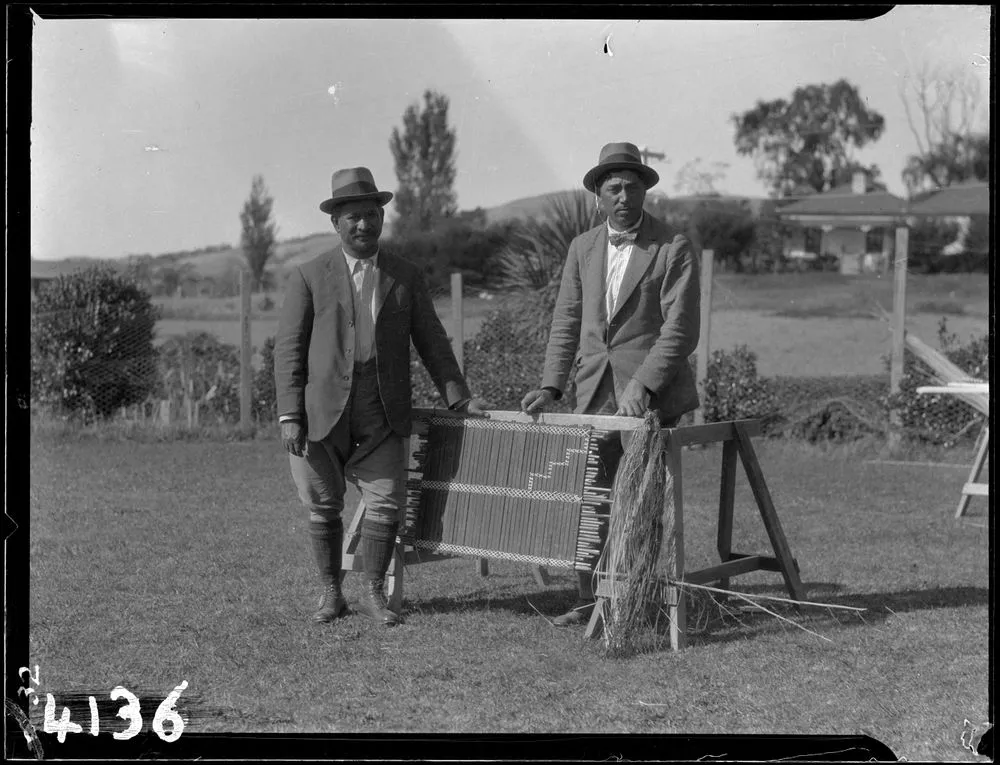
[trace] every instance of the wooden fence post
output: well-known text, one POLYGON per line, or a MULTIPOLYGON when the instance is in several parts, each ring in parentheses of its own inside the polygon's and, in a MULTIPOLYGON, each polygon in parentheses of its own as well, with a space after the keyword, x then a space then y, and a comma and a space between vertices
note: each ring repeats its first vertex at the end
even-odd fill
MULTIPOLYGON (((908 263, 908 229, 905 224, 897 227, 895 232, 894 283, 891 352, 890 381, 890 393, 895 394, 899 393, 904 370, 906 300, 906 286, 908 263)), ((898 445, 901 438, 901 422, 898 410, 894 409, 891 414, 890 445, 898 445)))
POLYGON ((250 329, 251 307, 251 292, 250 273, 245 268, 241 273, 240 293, 241 297, 241 355, 240 378, 240 429, 245 433, 249 432, 251 427, 252 371, 251 364, 251 333, 250 329))
POLYGON ((710 343, 712 293, 714 270, 714 251, 710 249, 702 251, 701 259, 700 282, 701 295, 700 300, 700 337, 697 352, 697 384, 700 406, 694 413, 695 425, 704 424, 705 386, 709 358, 711 350, 710 343))
POLYGON ((452 272, 451 277, 452 321, 452 343, 455 356, 460 368, 464 372, 464 307, 463 278, 461 272, 452 272))

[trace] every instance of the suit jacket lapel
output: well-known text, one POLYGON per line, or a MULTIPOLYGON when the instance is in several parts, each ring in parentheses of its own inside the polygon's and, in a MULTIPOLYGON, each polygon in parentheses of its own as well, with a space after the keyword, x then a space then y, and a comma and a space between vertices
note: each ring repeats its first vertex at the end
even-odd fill
POLYGON ((354 315, 354 294, 352 278, 342 251, 339 247, 329 257, 327 265, 328 276, 338 302, 341 303, 348 315, 354 315))
POLYGON ((394 269, 394 263, 391 256, 383 252, 378 255, 378 266, 375 270, 376 282, 374 295, 375 305, 375 320, 377 320, 388 295, 396 281, 396 278, 393 273, 394 269))
POLYGON ((606 223, 601 233, 597 236, 594 244, 589 253, 589 263, 587 267, 587 282, 591 299, 596 298, 598 307, 597 314, 599 322, 603 323, 607 321, 607 313, 605 296, 606 290, 606 268, 608 239, 606 223))
POLYGON ((619 312, 641 280, 654 256, 657 246, 655 242, 651 242, 647 234, 648 221, 644 221, 636 240, 633 250, 624 274, 613 313, 609 321, 619 312))

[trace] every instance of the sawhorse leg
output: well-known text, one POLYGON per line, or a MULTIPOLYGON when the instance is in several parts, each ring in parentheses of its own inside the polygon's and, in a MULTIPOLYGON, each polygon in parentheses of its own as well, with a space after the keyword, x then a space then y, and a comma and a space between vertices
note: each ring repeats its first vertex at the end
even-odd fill
POLYGON ((751 440, 744 427, 739 422, 734 422, 735 440, 747 476, 782 575, 791 598, 801 601, 805 600, 805 589, 800 579, 797 566, 793 558, 786 538, 777 515, 751 440))
MULTIPOLYGON (((719 521, 717 540, 717 549, 722 563, 728 562, 731 558, 735 491, 735 480, 737 468, 738 450, 736 442, 732 440, 726 440, 723 444, 723 451, 720 486, 719 521)), ((724 590, 729 588, 729 577, 722 577, 719 581, 719 588, 724 590)))
MULTIPOLYGON (((664 532, 667 537, 667 550, 673 552, 673 570, 668 571, 668 576, 675 582, 683 582, 685 569, 684 542, 684 527, 681 449, 676 439, 672 437, 672 430, 663 436, 667 442, 666 467, 666 479, 672 482, 672 491, 664 495, 664 518, 668 520, 673 517, 673 529, 665 528, 664 532), (671 500, 673 505, 672 515, 670 511, 671 500)), ((671 648, 675 651, 682 650, 686 644, 686 615, 684 591, 678 586, 668 586, 667 590, 671 648)))
POLYGON ((974 489, 969 491, 970 487, 986 486, 978 483, 988 454, 989 436, 989 423, 987 422, 983 427, 977 439, 976 452, 968 480, 963 488, 962 494, 954 518, 961 518, 965 513, 972 495, 979 492, 974 489))

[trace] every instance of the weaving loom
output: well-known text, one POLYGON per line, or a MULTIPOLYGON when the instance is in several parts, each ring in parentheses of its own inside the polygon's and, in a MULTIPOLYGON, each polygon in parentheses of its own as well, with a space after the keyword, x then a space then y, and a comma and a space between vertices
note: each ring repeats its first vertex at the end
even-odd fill
MULTIPOLYGON (((544 586, 546 568, 588 570, 599 556, 599 530, 611 513, 609 490, 595 486, 597 440, 610 431, 634 431, 643 421, 638 418, 554 413, 529 416, 519 412, 491 411, 487 420, 441 410, 415 409, 406 503, 395 554, 387 572, 390 607, 398 612, 402 608, 404 567, 457 556, 480 558, 480 573, 486 575, 485 560, 496 559, 527 563, 535 568, 536 578, 544 586)), ((756 571, 780 571, 791 599, 803 602, 806 594, 750 439, 761 432, 759 422, 752 419, 661 430, 666 442, 670 491, 664 497, 665 523, 673 553, 668 574, 675 581, 702 585, 716 580, 724 589, 731 578, 756 571), (718 525, 719 564, 692 572, 685 569, 681 449, 686 445, 723 443, 718 525), (774 555, 737 553, 732 548, 736 463, 742 462, 774 555)), ((364 571, 357 549, 365 507, 360 504, 345 534, 342 577, 349 571, 364 571)), ((668 587, 671 647, 683 648, 685 627, 684 602, 677 587, 668 587)), ((599 637, 611 583, 598 577, 597 602, 585 635, 599 637)))
POLYGON ((592 485, 598 469, 597 441, 605 432, 586 425, 551 425, 435 415, 417 420, 405 519, 399 538, 417 550, 523 562, 545 567, 589 570, 600 553, 599 526, 608 513, 608 490, 592 485))

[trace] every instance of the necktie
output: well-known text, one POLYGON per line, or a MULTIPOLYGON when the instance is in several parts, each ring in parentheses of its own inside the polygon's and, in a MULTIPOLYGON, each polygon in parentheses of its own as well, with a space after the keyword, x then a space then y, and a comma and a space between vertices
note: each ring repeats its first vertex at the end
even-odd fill
POLYGON ((368 260, 359 259, 355 265, 353 277, 355 292, 355 320, 356 324, 355 343, 355 362, 365 362, 371 357, 373 340, 372 303, 372 286, 373 278, 371 264, 368 260))
POLYGON ((632 243, 636 240, 637 232, 634 231, 630 232, 616 232, 610 233, 609 238, 610 243, 612 246, 619 247, 623 245, 623 244, 632 243))

